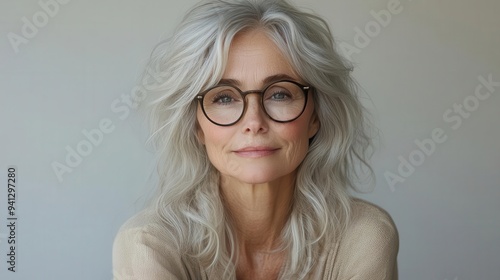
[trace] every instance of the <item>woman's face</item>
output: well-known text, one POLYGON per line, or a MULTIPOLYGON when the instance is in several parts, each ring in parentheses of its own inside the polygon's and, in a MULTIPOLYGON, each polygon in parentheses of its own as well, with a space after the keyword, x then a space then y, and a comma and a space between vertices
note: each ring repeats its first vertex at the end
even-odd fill
MULTIPOLYGON (((262 109, 260 103, 260 95, 250 93, 247 97, 247 110, 241 119, 235 124, 231 126, 219 126, 214 124, 207 119, 198 104, 197 119, 199 123, 198 134, 200 141, 205 145, 210 161, 220 173, 223 178, 239 181, 243 183, 256 184, 270 182, 286 177, 295 176, 294 171, 303 160, 308 150, 308 140, 318 132, 319 122, 314 113, 314 106, 310 93, 306 108, 302 115, 294 121, 286 123, 279 123, 270 119, 262 109)), ((238 34, 234 39, 230 47, 227 65, 222 80, 229 80, 242 90, 260 90, 270 81, 264 82, 273 77, 280 79, 287 75, 292 80, 303 83, 273 42, 261 31, 256 30, 238 34)))

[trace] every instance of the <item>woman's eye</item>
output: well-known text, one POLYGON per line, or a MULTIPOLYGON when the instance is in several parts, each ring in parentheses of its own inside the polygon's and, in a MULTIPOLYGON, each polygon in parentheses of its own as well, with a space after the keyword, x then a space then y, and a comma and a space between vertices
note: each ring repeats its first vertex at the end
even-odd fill
POLYGON ((278 101, 287 99, 288 97, 289 99, 289 94, 285 92, 275 92, 277 93, 273 93, 271 97, 272 100, 278 100, 278 101))
POLYGON ((213 99, 213 103, 215 103, 225 105, 229 104, 235 101, 233 97, 229 95, 223 94, 216 96, 213 99))

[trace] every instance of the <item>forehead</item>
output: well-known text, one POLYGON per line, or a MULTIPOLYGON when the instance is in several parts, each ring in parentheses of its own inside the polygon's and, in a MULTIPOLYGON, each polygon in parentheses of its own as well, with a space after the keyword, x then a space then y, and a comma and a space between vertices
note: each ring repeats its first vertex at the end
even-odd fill
POLYGON ((236 35, 232 42, 229 50, 228 59, 225 71, 223 75, 223 79, 228 79, 237 81, 242 85, 253 86, 262 85, 272 76, 285 75, 290 77, 295 80, 299 79, 291 65, 280 50, 264 31, 258 29, 242 32, 236 35))

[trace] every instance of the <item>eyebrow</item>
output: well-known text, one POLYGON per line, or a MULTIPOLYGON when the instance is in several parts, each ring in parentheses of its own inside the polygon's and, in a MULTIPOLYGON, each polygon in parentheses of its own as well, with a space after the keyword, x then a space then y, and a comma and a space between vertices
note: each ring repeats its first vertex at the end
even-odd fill
MULTIPOLYGON (((275 75, 269 76, 264 79, 263 81, 263 85, 266 85, 276 81, 283 80, 290 80, 294 81, 297 80, 288 75, 284 74, 277 74, 275 75)), ((237 86, 241 86, 241 82, 239 80, 231 79, 221 79, 218 84, 218 85, 223 84, 228 84, 237 86)))

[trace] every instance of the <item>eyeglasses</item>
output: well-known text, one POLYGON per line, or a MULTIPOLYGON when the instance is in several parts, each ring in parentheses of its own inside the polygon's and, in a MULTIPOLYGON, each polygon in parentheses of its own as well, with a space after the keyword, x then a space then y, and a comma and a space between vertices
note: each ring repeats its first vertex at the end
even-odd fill
POLYGON ((243 92, 235 86, 231 85, 218 85, 202 92, 196 97, 200 104, 203 112, 207 119, 213 123, 220 126, 229 126, 238 122, 243 116, 247 106, 246 95, 253 93, 261 95, 261 105, 268 117, 274 121, 282 123, 290 122, 298 118, 303 112, 307 104, 308 92, 311 87, 302 85, 298 82, 287 80, 281 80, 268 85, 262 90, 251 90, 243 92))

